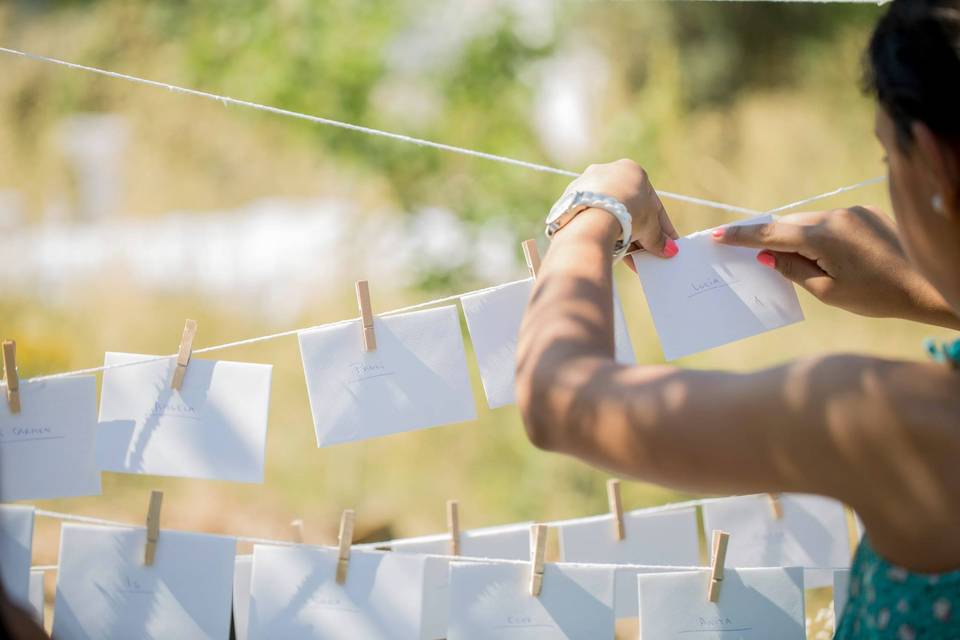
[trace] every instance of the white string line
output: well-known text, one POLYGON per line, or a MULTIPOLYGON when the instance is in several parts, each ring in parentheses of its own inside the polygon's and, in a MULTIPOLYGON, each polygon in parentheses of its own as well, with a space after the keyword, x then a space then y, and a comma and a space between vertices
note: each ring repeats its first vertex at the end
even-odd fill
MULTIPOLYGON (((763 498, 767 494, 750 494, 752 495, 728 496, 695 499, 633 510, 628 513, 639 513, 647 515, 693 507, 700 507, 710 504, 724 501, 734 498, 763 498)), ((100 518, 34 508, 34 512, 36 516, 44 517, 63 521, 104 526, 110 526, 136 529, 144 526, 100 518)), ((289 540, 278 540, 247 536, 234 536, 227 534, 210 534, 231 537, 238 541, 260 544, 291 546, 300 544, 289 540)), ((582 517, 543 523, 550 527, 562 526, 582 521, 582 517)), ((57 564, 31 567, 35 569, 52 570, 57 569, 57 564)), ((379 545, 389 545, 393 540, 371 543, 379 545)), ((593 518, 598 516, 587 516, 593 518)))
MULTIPOLYGON (((579 173, 521 160, 382 130, 293 111, 179 86, 65 61, 59 59, 0 46, 0 52, 114 78, 164 89, 174 92, 218 101, 225 106, 235 105, 366 134, 388 138, 421 146, 521 167, 537 171, 578 178, 579 173)), ((657 191, 664 198, 747 215, 758 215, 757 210, 662 190, 657 191)))
POLYGON ((880 183, 886 181, 886 176, 880 175, 855 184, 840 187, 831 191, 790 203, 765 212, 768 214, 774 214, 792 209, 820 200, 855 190, 864 187, 880 183))

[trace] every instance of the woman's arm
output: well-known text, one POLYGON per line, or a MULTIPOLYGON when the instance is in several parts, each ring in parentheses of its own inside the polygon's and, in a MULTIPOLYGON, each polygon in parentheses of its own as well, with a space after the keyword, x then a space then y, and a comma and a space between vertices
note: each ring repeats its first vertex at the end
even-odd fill
POLYGON ((531 441, 541 448, 567 453, 631 477, 696 491, 723 493, 783 491, 812 492, 836 497, 856 507, 869 526, 879 522, 914 536, 919 523, 937 523, 956 533, 960 475, 954 471, 960 458, 960 438, 955 430, 960 412, 958 378, 944 367, 844 356, 811 359, 751 374, 683 370, 666 366, 620 366, 613 361, 612 274, 610 255, 620 227, 607 212, 588 209, 557 234, 542 265, 520 334, 517 380, 518 400, 531 441), (952 485, 940 479, 954 477, 952 485))

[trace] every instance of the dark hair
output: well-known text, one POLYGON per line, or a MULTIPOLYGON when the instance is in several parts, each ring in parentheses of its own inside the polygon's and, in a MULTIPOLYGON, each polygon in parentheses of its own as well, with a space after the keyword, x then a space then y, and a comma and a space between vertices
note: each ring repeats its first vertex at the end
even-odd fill
POLYGON ((865 89, 873 94, 895 123, 898 142, 905 149, 912 145, 911 125, 918 121, 926 125, 938 136, 960 143, 960 0, 894 0, 873 33, 865 61, 865 89))

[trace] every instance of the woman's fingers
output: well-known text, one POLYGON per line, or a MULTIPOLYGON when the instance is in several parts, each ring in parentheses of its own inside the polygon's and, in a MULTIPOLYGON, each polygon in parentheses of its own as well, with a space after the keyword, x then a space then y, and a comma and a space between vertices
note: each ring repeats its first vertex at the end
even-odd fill
POLYGON ((715 229, 712 233, 715 240, 724 244, 754 248, 767 249, 784 252, 799 252, 807 246, 809 240, 810 226, 791 224, 778 221, 764 224, 748 225, 736 225, 715 229))
POLYGON ((657 194, 651 188, 649 197, 642 206, 647 209, 647 214, 643 216, 634 215, 635 222, 640 217, 643 221, 640 228, 635 230, 633 236, 636 242, 641 245, 643 249, 657 256, 668 258, 675 256, 678 252, 678 247, 672 238, 677 237, 676 231, 671 223, 657 194))
POLYGON ((830 289, 834 284, 833 278, 819 267, 817 263, 796 253, 764 250, 757 255, 757 260, 765 266, 776 269, 781 275, 806 289, 816 297, 822 299, 829 295, 830 289))

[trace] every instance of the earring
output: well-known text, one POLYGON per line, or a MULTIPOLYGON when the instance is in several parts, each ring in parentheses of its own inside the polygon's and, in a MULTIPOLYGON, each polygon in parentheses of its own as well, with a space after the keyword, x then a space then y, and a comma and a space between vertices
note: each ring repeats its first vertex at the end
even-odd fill
POLYGON ((931 204, 935 212, 940 213, 940 214, 944 213, 944 201, 942 195, 938 193, 934 195, 931 201, 931 204))

